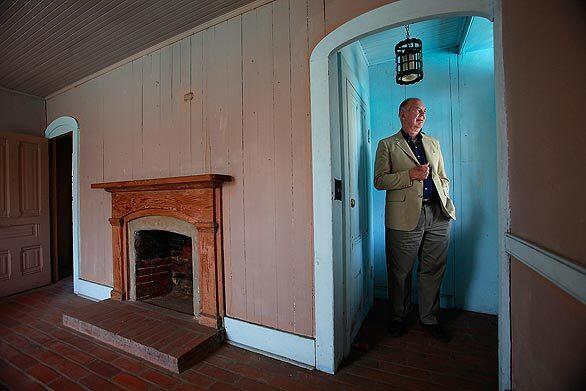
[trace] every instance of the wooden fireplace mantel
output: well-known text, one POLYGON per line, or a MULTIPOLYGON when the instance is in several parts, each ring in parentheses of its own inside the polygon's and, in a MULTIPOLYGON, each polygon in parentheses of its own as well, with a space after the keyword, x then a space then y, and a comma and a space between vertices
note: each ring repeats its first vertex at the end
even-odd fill
POLYGON ((196 227, 199 273, 200 314, 196 314, 201 325, 220 328, 224 309, 222 231, 222 183, 232 181, 231 176, 215 174, 199 175, 115 182, 97 183, 91 185, 91 189, 103 189, 112 194, 112 215, 109 221, 112 227, 113 265, 113 289, 111 293, 112 298, 120 301, 129 299, 130 282, 128 256, 128 223, 135 219, 148 216, 164 216, 173 217, 187 222, 196 227))
POLYGON ((126 181, 114 182, 95 183, 91 185, 91 189, 103 189, 111 193, 117 192, 138 191, 161 190, 175 190, 195 188, 211 188, 220 187, 222 183, 231 181, 233 178, 227 175, 213 174, 203 174, 199 175, 161 178, 126 181))

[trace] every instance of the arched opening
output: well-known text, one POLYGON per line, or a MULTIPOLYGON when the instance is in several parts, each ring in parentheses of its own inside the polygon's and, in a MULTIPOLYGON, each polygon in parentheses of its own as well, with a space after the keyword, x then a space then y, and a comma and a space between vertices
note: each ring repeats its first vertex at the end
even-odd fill
MULTIPOLYGON (((62 116, 51 122, 47 127, 44 133, 45 137, 51 141, 67 136, 71 137, 71 201, 72 244, 73 274, 73 284, 75 293, 83 296, 101 300, 106 299, 110 297, 110 287, 105 286, 80 279, 80 191, 79 187, 80 181, 80 147, 79 124, 75 118, 67 116, 62 116)), ((54 189, 58 192, 60 189, 54 189)))
MULTIPOLYGON (((396 2, 363 14, 341 26, 323 39, 315 48, 310 60, 312 129, 314 237, 315 287, 316 341, 316 366, 322 371, 333 372, 343 358, 345 344, 343 328, 338 327, 345 322, 343 315, 346 308, 343 289, 344 284, 342 227, 344 219, 342 205, 336 199, 336 179, 342 178, 340 152, 335 150, 341 146, 337 86, 337 65, 333 57, 340 48, 368 35, 391 28, 428 19, 453 16, 479 16, 495 21, 495 79, 497 123, 497 157, 506 154, 506 131, 503 119, 505 114, 504 105, 502 57, 500 35, 500 20, 493 13, 493 1, 440 2, 417 0, 396 2)), ((506 205, 508 201, 507 173, 506 161, 498 160, 498 245, 499 269, 501 277, 499 284, 499 361, 501 386, 506 387, 510 379, 510 332, 508 306, 508 258, 504 252, 503 237, 508 228, 508 217, 506 205)))

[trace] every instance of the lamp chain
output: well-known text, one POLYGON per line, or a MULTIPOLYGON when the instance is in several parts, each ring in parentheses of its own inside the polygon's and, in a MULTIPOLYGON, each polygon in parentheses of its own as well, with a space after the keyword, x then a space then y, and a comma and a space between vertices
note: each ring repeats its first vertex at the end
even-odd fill
POLYGON ((409 26, 408 24, 406 25, 405 26, 407 39, 411 38, 410 37, 409 26))

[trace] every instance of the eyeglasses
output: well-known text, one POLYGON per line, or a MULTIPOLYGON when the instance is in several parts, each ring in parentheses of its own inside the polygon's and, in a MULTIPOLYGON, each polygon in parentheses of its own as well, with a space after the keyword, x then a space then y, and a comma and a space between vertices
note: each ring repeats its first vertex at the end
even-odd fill
POLYGON ((413 110, 413 109, 417 111, 418 115, 424 115, 425 117, 426 113, 426 109, 423 109, 419 107, 414 106, 410 109, 413 110))

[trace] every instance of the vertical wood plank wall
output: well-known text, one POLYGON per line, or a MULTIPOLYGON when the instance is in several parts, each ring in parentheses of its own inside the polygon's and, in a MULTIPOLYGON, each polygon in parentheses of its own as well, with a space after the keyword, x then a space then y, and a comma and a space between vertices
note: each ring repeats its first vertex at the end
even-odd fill
POLYGON ((276 0, 154 51, 52 98, 47 101, 48 122, 62 115, 74 116, 80 124, 81 260, 81 279, 112 285, 112 254, 109 223, 110 197, 108 193, 90 189, 90 183, 215 172, 232 175, 236 180, 225 187, 224 207, 225 225, 225 273, 227 315, 302 335, 313 335, 313 230, 311 196, 311 139, 309 103, 309 58, 312 49, 324 35, 324 0, 276 0), (184 94, 194 92, 194 100, 184 101, 184 94))

